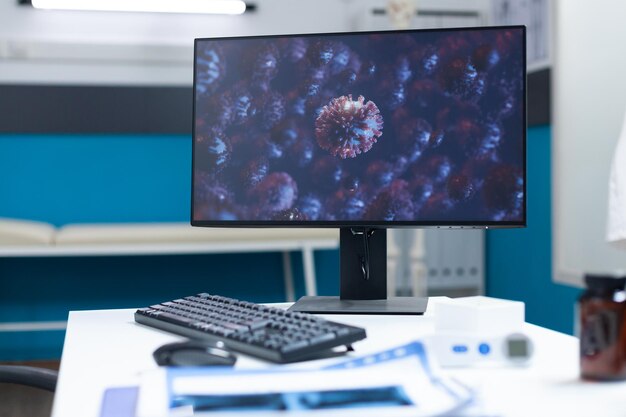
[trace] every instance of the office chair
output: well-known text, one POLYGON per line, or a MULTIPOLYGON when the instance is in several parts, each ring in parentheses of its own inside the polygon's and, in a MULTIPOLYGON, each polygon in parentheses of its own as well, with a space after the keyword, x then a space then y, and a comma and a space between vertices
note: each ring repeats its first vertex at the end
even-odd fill
POLYGON ((0 365, 0 383, 11 383, 38 388, 52 392, 55 392, 58 376, 58 371, 47 369, 27 366, 5 365, 0 365))

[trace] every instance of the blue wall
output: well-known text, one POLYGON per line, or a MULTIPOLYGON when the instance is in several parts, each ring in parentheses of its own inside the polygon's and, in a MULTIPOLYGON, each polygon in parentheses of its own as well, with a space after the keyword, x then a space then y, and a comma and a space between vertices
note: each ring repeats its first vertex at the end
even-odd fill
POLYGON ((191 140, 188 136, 72 135, 0 135, 0 216, 40 220, 55 224, 94 222, 189 221, 191 170, 191 140))
MULTIPOLYGON (((186 136, 106 135, 0 135, 0 217, 24 218, 45 221, 60 226, 68 223, 89 222, 111 222, 188 221, 190 209, 191 140, 186 136)), ((277 302, 285 299, 282 272, 282 259, 279 253, 262 254, 195 255, 132 257, 0 258, 0 322, 17 321, 66 320, 68 310, 106 308, 127 308, 148 305, 201 291, 206 291, 259 302, 277 302)), ((60 358, 63 331, 44 332, 0 333, 0 359, 60 358)), ((318 277, 318 291, 324 295, 338 294, 338 251, 316 251, 315 264, 318 277)), ((303 295, 302 257, 295 253, 292 257, 297 295, 303 295)))
POLYGON ((524 229, 492 230, 487 233, 486 267, 487 273, 486 291, 489 296, 525 301, 526 305, 527 321, 566 333, 573 333, 574 313, 574 306, 580 290, 567 286, 555 284, 552 279, 552 266, 551 249, 552 245, 551 214, 551 129, 547 126, 530 128, 528 132, 527 160, 528 202, 528 227, 524 229))
MULTIPOLYGON (((0 217, 26 218, 45 221, 58 225, 81 222, 187 221, 189 217, 190 173, 190 141, 187 136, 103 135, 0 135, 0 217)), ((199 291, 211 291, 254 301, 278 301, 284 299, 281 254, 261 254, 198 255, 142 257, 0 259, 0 321, 65 320, 68 310, 133 307, 150 304, 199 291)), ((550 127, 530 128, 528 140, 528 229, 489 231, 487 235, 487 293, 492 296, 520 300, 526 302, 527 318, 531 322, 568 333, 572 333, 573 309, 579 290, 553 283, 551 269, 550 180, 550 127)), ((59 358, 64 332, 28 332, 24 333, 0 333, 0 359, 59 358)), ((338 251, 319 251, 315 258, 320 294, 338 294, 338 251)), ((302 262, 300 256, 293 256, 298 294, 303 294, 302 262)))

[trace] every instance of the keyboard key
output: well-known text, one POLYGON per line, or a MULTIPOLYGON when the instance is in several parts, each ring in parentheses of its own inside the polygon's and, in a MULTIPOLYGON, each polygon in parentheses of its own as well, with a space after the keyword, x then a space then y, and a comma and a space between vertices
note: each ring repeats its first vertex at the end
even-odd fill
POLYGON ((323 333, 311 339, 310 338, 310 343, 313 344, 319 344, 330 341, 334 340, 337 336, 333 333, 323 333))
POLYGON ((305 340, 304 340, 297 342, 286 345, 281 348, 281 352, 283 353, 287 353, 301 349, 309 346, 309 342, 305 340))

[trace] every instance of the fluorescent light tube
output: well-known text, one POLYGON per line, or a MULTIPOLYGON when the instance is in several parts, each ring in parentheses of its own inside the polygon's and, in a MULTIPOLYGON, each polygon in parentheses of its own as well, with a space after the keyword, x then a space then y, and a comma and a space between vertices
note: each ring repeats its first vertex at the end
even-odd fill
POLYGON ((32 6, 38 9, 61 10, 102 11, 145 12, 182 13, 225 14, 233 15, 245 13, 246 5, 244 1, 240 0, 32 0, 32 6))

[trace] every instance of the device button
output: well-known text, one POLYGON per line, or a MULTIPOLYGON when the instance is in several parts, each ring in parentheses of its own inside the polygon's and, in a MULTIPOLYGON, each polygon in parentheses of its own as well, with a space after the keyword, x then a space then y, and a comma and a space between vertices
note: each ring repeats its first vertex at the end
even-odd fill
POLYGON ((481 343, 478 347, 478 349, 479 353, 483 355, 487 355, 489 354, 491 349, 489 344, 485 343, 481 343))
POLYGON ((452 351, 455 353, 465 353, 469 350, 468 349, 466 345, 453 345, 452 347, 452 351))

